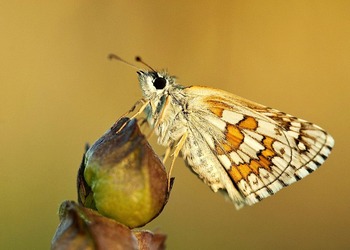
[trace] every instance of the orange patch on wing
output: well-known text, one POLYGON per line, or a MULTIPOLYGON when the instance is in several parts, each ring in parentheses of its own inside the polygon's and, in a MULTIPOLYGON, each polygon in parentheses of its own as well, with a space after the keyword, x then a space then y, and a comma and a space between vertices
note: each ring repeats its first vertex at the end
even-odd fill
POLYGON ((226 128, 227 130, 226 135, 226 139, 234 149, 237 149, 243 141, 244 137, 244 136, 240 130, 236 127, 230 124, 228 124, 226 128))
POLYGON ((272 145, 272 144, 274 141, 274 139, 270 137, 266 136, 262 142, 263 142, 264 146, 268 149, 273 150, 272 145))
POLYGON ((230 175, 236 183, 243 179, 247 181, 248 181, 248 176, 253 173, 258 176, 259 174, 259 169, 262 168, 266 169, 267 171, 271 172, 272 170, 270 166, 271 164, 272 163, 263 156, 259 156, 259 160, 251 160, 249 164, 245 163, 237 166, 232 166, 229 172, 230 175))
POLYGON ((269 158, 270 156, 274 156, 275 154, 275 152, 269 149, 266 149, 261 152, 261 153, 264 157, 269 158))
POLYGON ((249 164, 241 164, 237 166, 238 170, 241 174, 244 179, 247 180, 248 175, 252 173, 253 172, 251 168, 247 165, 249 164))
POLYGON ((239 122, 238 126, 243 128, 248 129, 254 130, 258 127, 258 123, 257 122, 253 117, 249 116, 247 117, 243 120, 240 122, 239 122))
POLYGON ((210 107, 210 109, 209 107, 210 111, 219 117, 222 117, 223 111, 223 109, 218 107, 210 107))
POLYGON ((258 169, 261 167, 261 163, 260 165, 259 161, 255 160, 252 160, 249 165, 250 169, 251 167, 252 172, 253 172, 257 175, 259 171, 258 169))
POLYGON ((216 152, 220 155, 224 155, 222 154, 230 153, 233 149, 231 145, 230 147, 230 145, 226 143, 221 143, 223 144, 217 144, 216 147, 216 152))
POLYGON ((238 183, 239 181, 243 179, 243 177, 239 171, 236 166, 232 166, 230 170, 229 171, 230 176, 231 176, 234 181, 234 182, 238 183))
POLYGON ((225 141, 225 142, 218 144, 216 144, 216 148, 215 146, 216 151, 219 155, 223 155, 224 154, 229 153, 239 148, 239 147, 243 141, 244 137, 244 136, 238 128, 233 125, 229 124, 226 126, 225 141))
POLYGON ((206 101, 209 105, 211 111, 213 109, 211 108, 216 108, 224 110, 231 110, 232 108, 231 106, 227 104, 222 101, 216 100, 212 100, 209 96, 206 101))
POLYGON ((259 157, 259 161, 258 162, 260 165, 262 167, 269 171, 271 171, 271 166, 270 168, 271 163, 268 159, 263 156, 260 155, 259 157))

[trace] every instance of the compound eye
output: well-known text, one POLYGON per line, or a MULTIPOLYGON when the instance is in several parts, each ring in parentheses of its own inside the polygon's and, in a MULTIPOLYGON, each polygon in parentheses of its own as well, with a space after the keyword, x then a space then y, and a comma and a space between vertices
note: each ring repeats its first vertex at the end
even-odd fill
POLYGON ((159 77, 155 79, 153 83, 154 87, 157 89, 163 89, 166 85, 166 79, 162 78, 163 77, 159 77))

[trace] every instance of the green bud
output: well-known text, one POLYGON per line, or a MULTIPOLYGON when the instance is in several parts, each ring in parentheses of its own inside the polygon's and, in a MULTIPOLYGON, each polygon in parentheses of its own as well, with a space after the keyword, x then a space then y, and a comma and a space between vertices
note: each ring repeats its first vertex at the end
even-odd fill
POLYGON ((122 118, 87 150, 84 159, 84 163, 79 171, 78 178, 78 182, 79 202, 85 206, 96 209, 103 215, 116 220, 131 228, 139 227, 144 225, 149 222, 159 214, 167 202, 168 196, 168 183, 167 174, 163 164, 154 152, 144 136, 140 131, 136 119, 130 120, 126 118, 122 118), (82 178, 82 171, 84 175, 82 178))

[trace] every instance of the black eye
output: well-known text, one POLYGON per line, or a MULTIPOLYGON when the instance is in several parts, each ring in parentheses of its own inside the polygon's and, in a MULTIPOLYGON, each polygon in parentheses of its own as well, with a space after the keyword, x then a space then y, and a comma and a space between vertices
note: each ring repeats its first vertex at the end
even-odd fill
POLYGON ((166 80, 163 78, 159 77, 155 79, 153 83, 154 87, 157 89, 163 89, 166 85, 166 80))

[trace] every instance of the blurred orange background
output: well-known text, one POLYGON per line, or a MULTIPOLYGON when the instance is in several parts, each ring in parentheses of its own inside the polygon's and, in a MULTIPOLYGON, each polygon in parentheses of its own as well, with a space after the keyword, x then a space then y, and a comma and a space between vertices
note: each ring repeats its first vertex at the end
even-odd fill
POLYGON ((166 68, 185 85, 205 85, 223 89, 316 123, 331 133, 336 141, 334 150, 324 165, 312 175, 256 205, 238 211, 219 194, 215 194, 185 167, 182 159, 178 159, 173 174, 176 178, 170 201, 161 215, 145 228, 168 234, 167 249, 344 249, 350 246, 349 152, 350 82, 350 1, 98 1, 32 1, 26 2, 6 1, 1 3, 0 14, 1 39, 0 80, 1 87, 0 128, 1 137, 0 152, 1 179, 0 184, 0 249, 48 249, 59 221, 57 213, 60 202, 67 199, 76 200, 76 175, 86 142, 94 142, 126 111, 142 96, 134 69, 116 61, 108 61, 107 55, 113 52, 130 61, 137 55, 157 69, 166 68))

